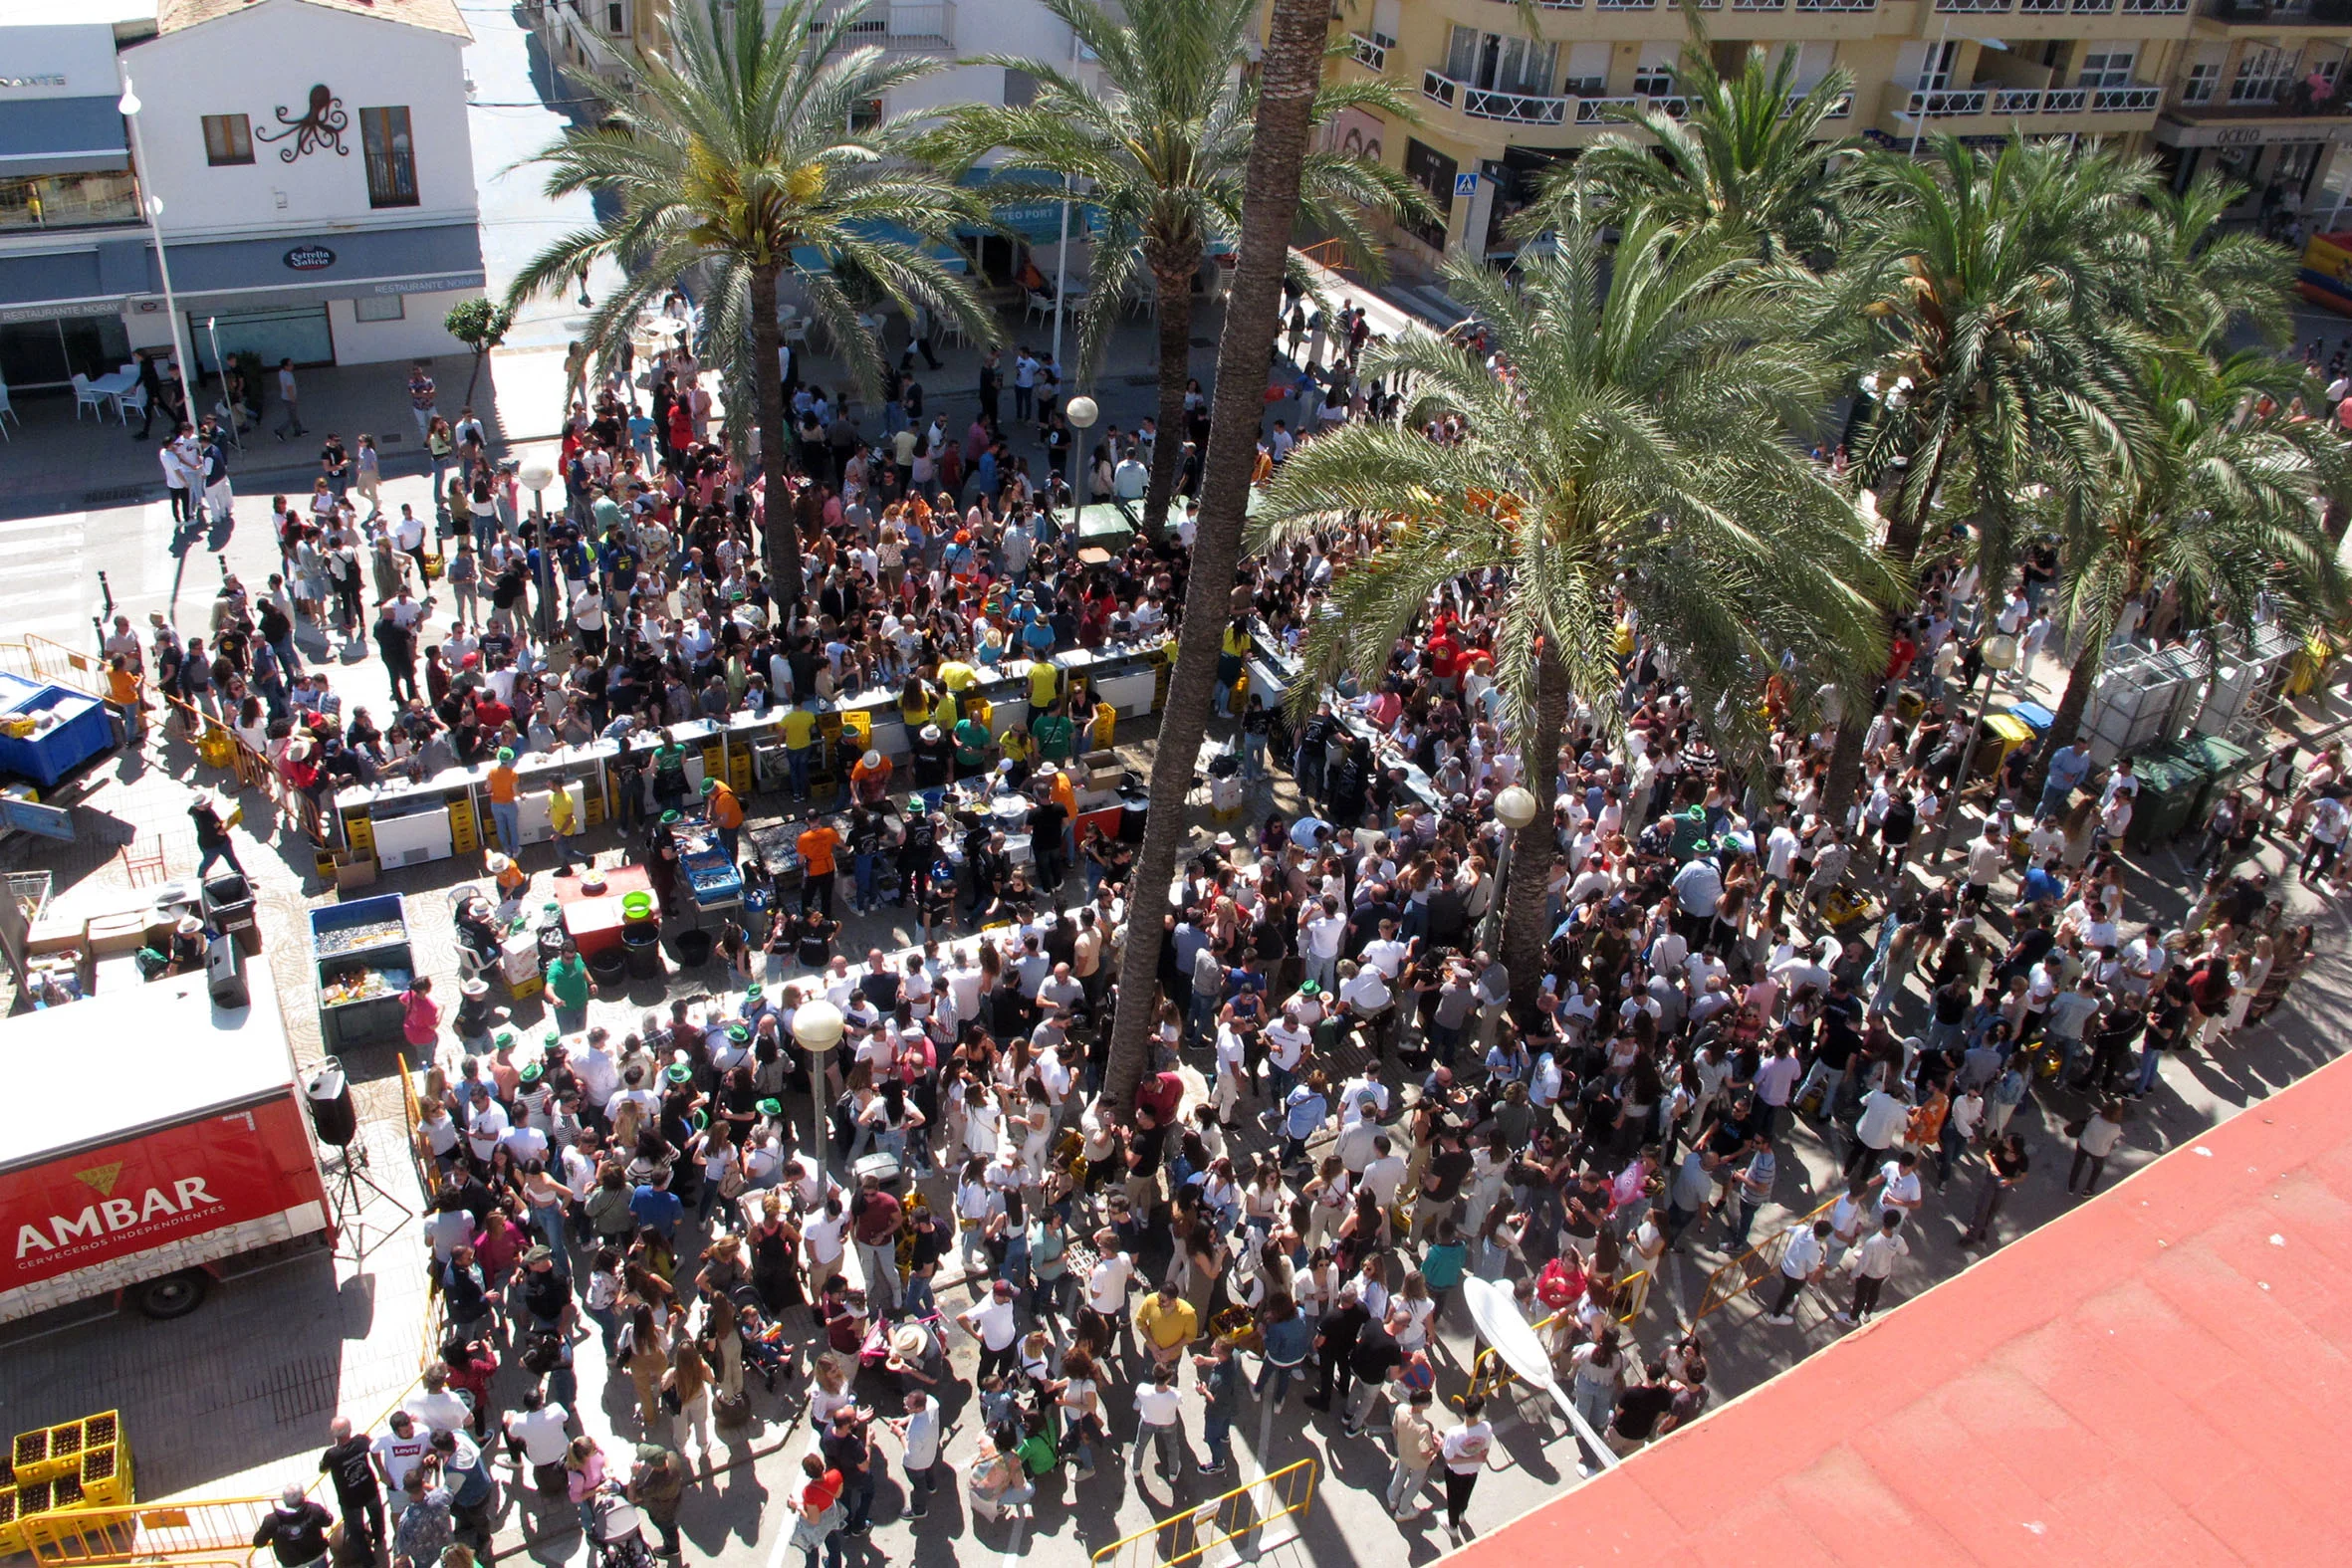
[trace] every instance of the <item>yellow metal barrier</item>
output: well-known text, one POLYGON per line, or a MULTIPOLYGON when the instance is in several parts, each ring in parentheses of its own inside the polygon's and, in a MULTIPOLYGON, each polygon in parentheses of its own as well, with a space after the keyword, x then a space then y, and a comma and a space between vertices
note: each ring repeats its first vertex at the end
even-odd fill
POLYGON ((1300 1537, 1299 1520, 1311 1505, 1318 1471, 1317 1459, 1308 1456, 1094 1551, 1091 1568, 1179 1568, 1222 1546, 1241 1541, 1238 1553, 1246 1559, 1300 1537))
MULTIPOLYGON (((1501 1361, 1493 1347, 1489 1346, 1478 1351, 1473 1359, 1470 1382, 1463 1398, 1488 1397, 1517 1380, 1515 1373, 1501 1361)), ((1539 1337, 1568 1314, 1564 1308, 1539 1320, 1530 1327, 1539 1337)))
POLYGON ((40 1515, 24 1521, 25 1544, 37 1563, 44 1565, 86 1565, 232 1556, 241 1564, 250 1556, 252 1539, 275 1499, 262 1497, 231 1498, 133 1507, 71 1509, 40 1515))
MULTIPOLYGON (((1778 1259, 1779 1249, 1784 1243, 1788 1228, 1784 1225, 1777 1232, 1723 1264, 1710 1275, 1699 1306, 1690 1321, 1693 1326, 1767 1278, 1778 1259)), ((1791 1224, 1809 1224, 1835 1207, 1839 1198, 1833 1197, 1791 1224)))

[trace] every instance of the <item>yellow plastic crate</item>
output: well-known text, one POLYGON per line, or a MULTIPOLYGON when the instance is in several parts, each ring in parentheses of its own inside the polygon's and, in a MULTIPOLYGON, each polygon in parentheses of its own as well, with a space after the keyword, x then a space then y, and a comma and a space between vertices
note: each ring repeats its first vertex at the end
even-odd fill
POLYGON ((468 854, 476 850, 480 844, 478 816, 470 799, 463 799, 449 803, 447 809, 452 829, 452 849, 455 854, 468 854))
POLYGON ((17 1516, 18 1497, 16 1486, 0 1486, 0 1556, 12 1555, 25 1549, 24 1533, 17 1516))
POLYGON ((601 825, 606 817, 606 807, 601 781, 588 781, 589 786, 585 791, 584 825, 589 827, 601 825))
POLYGON ((86 1450, 79 1477, 84 1504, 106 1506, 130 1503, 135 1500, 130 1452, 126 1444, 115 1443, 86 1450))
POLYGON ((350 815, 345 818, 345 830, 348 846, 355 859, 372 859, 374 848, 371 818, 362 813, 350 815))
MULTIPOLYGON (((752 773, 751 758, 748 750, 737 750, 730 754, 727 774, 729 785, 739 797, 747 795, 752 791, 752 773)), ((591 804, 590 822, 597 818, 597 813, 591 804)))
POLYGON ((519 981, 509 981, 508 991, 511 998, 518 1001, 525 1000, 540 995, 544 989, 544 978, 537 974, 532 974, 519 981))

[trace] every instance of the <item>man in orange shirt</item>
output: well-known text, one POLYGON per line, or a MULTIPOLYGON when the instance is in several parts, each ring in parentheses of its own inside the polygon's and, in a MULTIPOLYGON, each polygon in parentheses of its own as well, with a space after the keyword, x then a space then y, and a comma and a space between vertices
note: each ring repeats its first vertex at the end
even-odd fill
POLYGON ((738 798, 727 784, 715 778, 706 777, 701 785, 707 817, 717 831, 730 859, 737 859, 740 831, 746 816, 738 798))
POLYGON ((833 887, 835 879, 835 851, 844 842, 840 834, 826 819, 814 817, 797 837, 796 846, 804 866, 803 911, 820 904, 826 919, 833 917, 833 887))
POLYGON ((518 789, 518 777, 514 766, 515 754, 512 748, 500 748, 487 780, 495 830, 501 847, 508 856, 520 860, 521 848, 518 789))
POLYGON ((893 767, 889 759, 876 750, 868 750, 852 768, 850 776, 852 797, 857 803, 870 806, 879 804, 887 797, 893 767))

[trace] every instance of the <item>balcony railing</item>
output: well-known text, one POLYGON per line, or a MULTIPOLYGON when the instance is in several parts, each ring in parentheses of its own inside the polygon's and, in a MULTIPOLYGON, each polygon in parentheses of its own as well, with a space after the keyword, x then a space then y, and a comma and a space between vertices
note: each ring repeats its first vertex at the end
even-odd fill
POLYGON ((2017 9, 2020 15, 2034 15, 2063 14, 2067 8, 2067 0, 2017 0, 2017 9))
POLYGON ((2041 112, 2055 114, 2083 112, 2089 106, 2090 90, 2079 88, 2052 88, 2041 91, 2041 112))
POLYGON ((2121 9, 2125 15, 2172 15, 2185 14, 2189 8, 2189 0, 2122 0, 2121 9))
POLYGON ((1657 0, 1595 0, 1596 8, 1602 10, 1647 10, 1656 8, 1657 0))
MULTIPOLYGON (((890 49, 932 52, 953 48, 954 0, 912 0, 908 3, 891 3, 877 8, 851 25, 849 36, 854 46, 875 45, 890 49)), ((822 16, 811 20, 810 30, 813 34, 830 22, 830 16, 822 16)))
POLYGON ((1389 48, 1393 47, 1394 40, 1383 40, 1352 32, 1349 36, 1351 57, 1358 63, 1377 73, 1384 71, 1389 48))
POLYGON ((2231 96, 2227 103, 2193 102, 2176 97, 2175 111, 2198 120, 2263 120, 2293 118, 2342 117, 2352 112, 2352 95, 2340 91, 2324 99, 2314 99, 2300 79, 2289 83, 2261 84, 2259 91, 2231 96))
MULTIPOLYGON (((1850 115, 1853 104, 1853 95, 1849 92, 1840 95, 1832 103, 1828 111, 1828 117, 1841 118, 1850 115)), ((1803 100, 1806 95, 1800 94, 1791 94, 1786 101, 1786 108, 1783 112, 1791 112, 1803 100)))
POLYGON ((2305 25, 2352 22, 2352 0, 2205 0, 2202 14, 2219 22, 2234 24, 2305 25))
POLYGON ((2090 111, 2099 113, 2154 113, 2160 107, 2162 92, 2159 86, 2133 83, 2117 87, 2091 89, 2090 111))
POLYGON ((1965 117, 1986 113, 1990 96, 1989 90, 1981 88, 1962 89, 1914 90, 1908 95, 1907 113, 1932 117, 1965 117))
POLYGON ((1430 69, 1423 72, 1422 90, 1425 97, 1448 108, 1457 109, 1467 116, 1515 124, 1538 126, 1591 125, 1607 122, 1613 110, 1633 111, 1647 105, 1679 120, 1688 114, 1688 101, 1680 96, 1533 95, 1479 88, 1430 69))
POLYGON ((1935 12, 1945 14, 2006 13, 2011 7, 2011 0, 1936 0, 1935 12))
POLYGON ((1733 8, 1735 12, 1777 12, 1786 9, 1787 0, 1733 0, 1733 8))

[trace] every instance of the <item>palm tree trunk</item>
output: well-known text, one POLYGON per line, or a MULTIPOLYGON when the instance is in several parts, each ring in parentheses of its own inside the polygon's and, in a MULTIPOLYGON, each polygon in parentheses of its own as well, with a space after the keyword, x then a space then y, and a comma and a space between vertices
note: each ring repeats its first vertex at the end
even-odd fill
POLYGON ((1513 836, 1502 945, 1504 961, 1512 980, 1513 1005, 1525 1012, 1534 1008, 1540 989, 1549 930, 1545 916, 1546 886, 1557 843, 1553 812, 1558 771, 1557 759, 1571 694, 1565 670, 1547 649, 1539 658, 1530 732, 1524 755, 1526 785, 1537 800, 1536 814, 1513 836))
MULTIPOLYGON (((1263 412, 1263 364, 1277 325, 1280 296, 1302 179, 1302 163, 1328 24, 1326 0, 1274 0, 1247 177, 1240 252, 1220 339, 1209 448, 1205 458, 1201 524, 1192 556, 1178 655, 1161 721, 1151 781, 1152 809, 1128 889, 1128 910, 1105 1091, 1113 1105, 1127 1104, 1148 1062, 1153 1005, 1170 888, 1179 850, 1189 833, 1183 808, 1209 714, 1217 659, 1239 565, 1250 474, 1263 412)), ((1180 438, 1177 430, 1162 429, 1162 447, 1180 438)))
POLYGON ((1153 268, 1157 294, 1156 315, 1158 337, 1158 386, 1157 435, 1143 516, 1143 533, 1156 541, 1163 532, 1182 458, 1185 390, 1189 375, 1189 352, 1193 311, 1191 287, 1201 259, 1197 246, 1191 249, 1189 269, 1181 266, 1185 258, 1174 258, 1168 268, 1153 268))
POLYGON ((2107 636, 2104 632, 2086 636, 2084 645, 2071 667, 2067 683, 2039 753, 2041 766, 2035 770, 2037 787, 2052 756, 2075 739, 2097 678, 2102 668, 2107 636))
POLYGON ((778 624, 789 628, 796 621, 803 592, 802 554, 787 477, 788 442, 780 354, 780 331, 777 318, 779 267, 754 267, 749 282, 753 320, 753 372, 765 489, 763 544, 771 591, 779 602, 778 624))
MULTIPOLYGON (((1844 699, 1828 774, 1824 782, 1823 814, 1826 820, 1842 822, 1844 812, 1857 795, 1862 763, 1862 742, 1872 715, 1860 711, 1861 705, 1851 692, 1844 699)), ((1945 443, 1920 487, 1908 496, 1899 496, 1899 505, 1889 517, 1887 536, 1881 550, 1882 557, 1908 573, 1915 560, 1924 535, 1924 523, 1951 452, 1951 443, 1945 443)), ((1907 600, 1889 606, 1886 619, 1890 640, 1896 624, 1911 613, 1914 605, 1907 600)))

